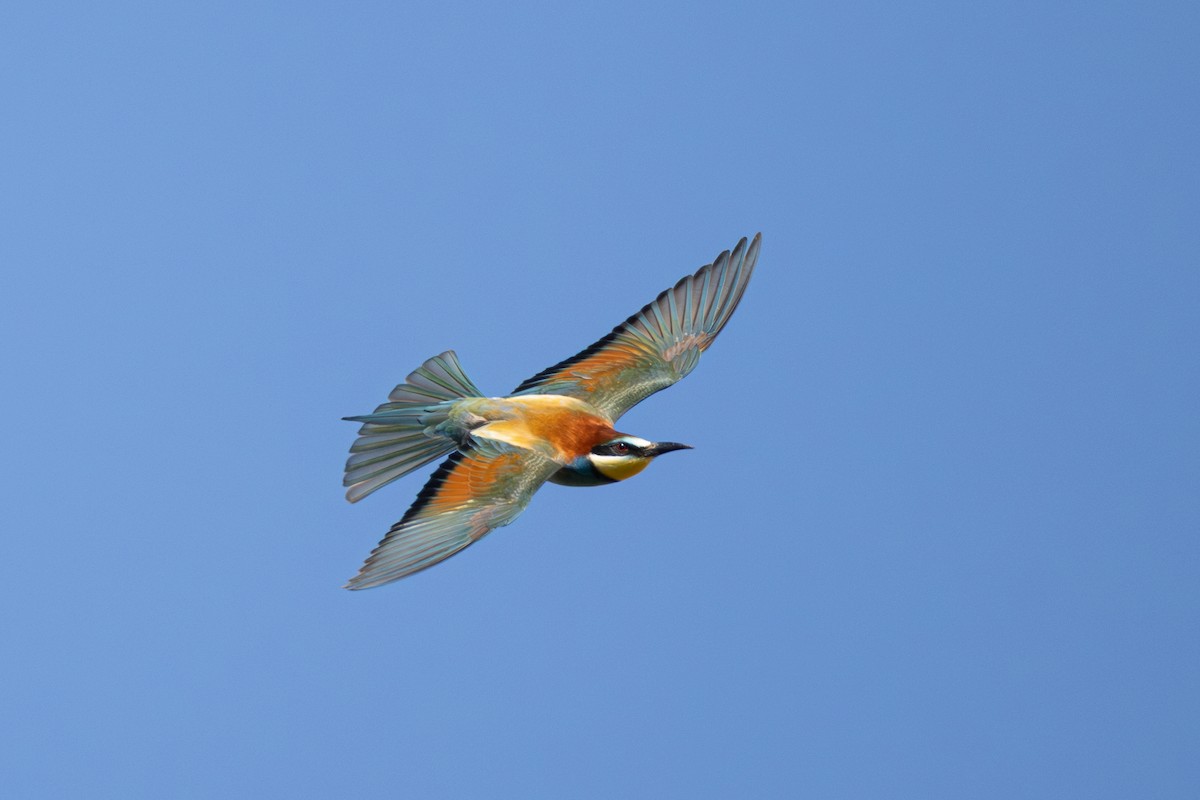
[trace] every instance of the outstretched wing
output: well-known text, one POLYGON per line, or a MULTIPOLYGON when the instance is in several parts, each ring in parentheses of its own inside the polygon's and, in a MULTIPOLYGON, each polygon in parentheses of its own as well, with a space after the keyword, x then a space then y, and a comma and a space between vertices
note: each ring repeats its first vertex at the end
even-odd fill
POLYGON ((580 398, 605 413, 614 421, 643 399, 683 378, 695 367, 701 353, 710 346, 739 303, 753 271, 760 250, 761 232, 748 244, 744 237, 732 251, 722 252, 713 263, 684 278, 592 346, 523 382, 513 394, 560 394, 580 398))
POLYGON ((560 465, 535 452, 492 442, 480 442, 467 451, 454 453, 437 469, 403 518, 394 525, 368 558, 358 574, 347 583, 346 589, 362 589, 377 586, 409 575, 434 565, 463 549, 496 528, 509 524, 522 512, 535 492, 560 465))

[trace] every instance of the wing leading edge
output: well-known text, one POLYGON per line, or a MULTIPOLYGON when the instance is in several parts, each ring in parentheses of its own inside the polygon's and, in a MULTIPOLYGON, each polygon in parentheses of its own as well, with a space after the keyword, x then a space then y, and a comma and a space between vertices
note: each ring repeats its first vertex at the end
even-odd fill
POLYGON ((520 384, 513 394, 560 394, 583 399, 615 420, 639 402, 687 376, 722 329, 741 300, 757 260, 761 242, 761 232, 749 242, 743 237, 732 251, 722 252, 712 263, 685 277, 585 350, 541 372, 520 384))
POLYGON ((455 452, 436 470, 402 519, 393 526, 365 562, 359 573, 345 585, 350 589, 370 588, 402 578, 437 564, 475 542, 491 531, 510 523, 520 515, 536 491, 560 466, 552 460, 532 451, 492 442, 480 442, 467 450, 455 452))

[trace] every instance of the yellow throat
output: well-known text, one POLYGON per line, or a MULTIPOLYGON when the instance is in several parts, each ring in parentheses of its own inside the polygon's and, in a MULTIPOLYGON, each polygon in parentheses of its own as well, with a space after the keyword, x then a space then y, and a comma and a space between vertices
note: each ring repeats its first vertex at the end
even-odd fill
POLYGON ((611 480, 618 481, 629 478, 639 473, 649 464, 652 459, 648 457, 591 455, 590 460, 600 473, 611 480))

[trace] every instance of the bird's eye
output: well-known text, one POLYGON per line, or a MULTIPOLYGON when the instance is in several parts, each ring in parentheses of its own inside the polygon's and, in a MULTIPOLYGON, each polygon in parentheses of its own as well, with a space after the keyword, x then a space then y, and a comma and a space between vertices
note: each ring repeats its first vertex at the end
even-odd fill
POLYGON ((629 452, 629 445, 623 442, 618 442, 613 445, 614 451, 620 454, 625 454, 629 452))

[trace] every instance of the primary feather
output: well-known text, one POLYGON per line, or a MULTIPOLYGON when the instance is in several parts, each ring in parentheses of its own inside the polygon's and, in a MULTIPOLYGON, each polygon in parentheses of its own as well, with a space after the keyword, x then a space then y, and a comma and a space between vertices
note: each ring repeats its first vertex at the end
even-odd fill
POLYGON ((693 370, 701 354, 712 343, 739 304, 756 264, 761 242, 761 233, 748 243, 744 237, 733 250, 721 253, 713 263, 682 279, 590 347, 520 383, 513 394, 560 394, 582 399, 615 420, 646 397, 677 382, 693 370))

